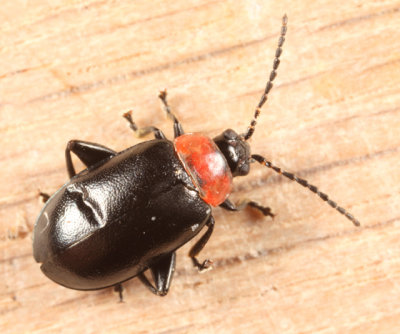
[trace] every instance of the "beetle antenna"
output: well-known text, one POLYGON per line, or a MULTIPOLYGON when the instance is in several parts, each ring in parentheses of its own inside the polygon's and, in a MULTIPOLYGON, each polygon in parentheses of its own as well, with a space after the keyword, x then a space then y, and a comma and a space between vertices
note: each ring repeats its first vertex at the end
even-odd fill
POLYGON ((282 170, 282 169, 274 165, 258 154, 254 154, 250 157, 255 160, 261 164, 288 178, 293 181, 294 181, 307 188, 319 196, 322 200, 326 202, 333 208, 343 215, 348 219, 356 226, 360 226, 360 222, 355 218, 347 211, 342 207, 341 207, 335 202, 329 198, 327 194, 320 192, 316 186, 312 185, 305 180, 300 178, 293 174, 282 170))
POLYGON ((271 73, 262 96, 256 108, 253 119, 248 127, 247 132, 243 137, 246 142, 253 134, 257 123, 257 119, 260 114, 262 106, 264 105, 267 100, 269 93, 273 86, 273 80, 276 78, 277 72, 276 72, 280 63, 280 57, 282 53, 282 47, 284 43, 287 30, 287 23, 288 19, 286 13, 282 19, 282 24, 281 31, 278 43, 278 46, 276 50, 271 73))

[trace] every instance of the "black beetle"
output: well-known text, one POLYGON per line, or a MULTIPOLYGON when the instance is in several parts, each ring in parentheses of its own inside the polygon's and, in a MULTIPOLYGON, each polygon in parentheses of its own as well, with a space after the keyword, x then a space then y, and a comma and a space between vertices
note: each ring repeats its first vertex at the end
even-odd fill
POLYGON ((211 206, 218 206, 231 211, 237 211, 247 206, 253 207, 267 216, 274 217, 269 208, 249 200, 236 207, 227 197, 231 190, 232 177, 248 175, 251 163, 257 161, 309 189, 358 226, 359 221, 308 182, 282 170, 257 154, 251 155, 247 140, 252 136, 260 110, 266 101, 278 68, 286 31, 287 18, 285 14, 270 77, 247 132, 240 136, 230 128, 212 140, 200 134, 184 134, 181 124, 172 113, 166 99, 166 91, 162 91, 159 96, 167 114, 174 122, 174 142, 168 140, 157 127, 137 128, 128 111, 124 116, 137 136, 142 136, 153 132, 155 139, 141 143, 118 153, 99 144, 73 140, 68 143, 66 150, 66 164, 70 179, 64 186, 48 199, 35 224, 33 246, 35 260, 42 263, 41 268, 45 275, 60 285, 77 290, 92 290, 115 286, 123 297, 121 283, 136 276, 155 294, 163 296, 168 293, 175 266, 175 251, 194 237, 207 225, 207 231, 190 250, 189 255, 199 270, 207 269, 212 261, 199 262, 196 257, 210 238, 214 225, 211 206), (87 168, 76 175, 70 153, 74 152, 87 168), (151 272, 154 284, 143 274, 148 268, 151 272))

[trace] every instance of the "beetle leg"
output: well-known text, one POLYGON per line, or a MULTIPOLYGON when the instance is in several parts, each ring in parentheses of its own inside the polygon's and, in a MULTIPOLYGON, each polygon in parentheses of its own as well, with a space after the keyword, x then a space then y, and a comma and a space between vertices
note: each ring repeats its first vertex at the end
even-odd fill
POLYGON ((123 284, 119 283, 114 286, 114 291, 117 292, 118 292, 119 296, 119 302, 122 303, 123 301, 123 290, 124 290, 122 285, 123 284))
POLYGON ((69 174, 70 178, 77 174, 72 162, 71 152, 75 153, 76 156, 88 167, 92 166, 100 161, 113 156, 117 153, 116 152, 106 147, 99 144, 89 142, 74 140, 68 141, 67 147, 65 152, 67 169, 69 174))
POLYGON ((185 133, 182 127, 182 126, 176 117, 171 111, 170 107, 167 101, 167 90, 165 89, 162 91, 160 91, 159 96, 163 104, 165 112, 166 112, 168 117, 173 120, 174 124, 174 136, 175 138, 180 136, 185 133))
POLYGON ((166 137, 163 132, 159 129, 153 126, 149 126, 141 128, 138 128, 136 124, 132 119, 131 115, 132 111, 131 110, 122 115, 129 123, 130 128, 134 131, 135 135, 139 138, 143 137, 152 132, 153 132, 156 139, 166 139, 166 137))
POLYGON ((168 292, 175 269, 176 257, 175 251, 174 252, 164 257, 151 267, 150 268, 151 274, 152 272, 152 277, 155 283, 155 287, 152 285, 143 272, 137 276, 145 286, 153 293, 159 296, 165 296, 168 292))
POLYGON ((50 197, 50 195, 46 193, 39 191, 39 194, 38 194, 41 198, 43 203, 46 203, 50 197))
POLYGON ((229 211, 238 211, 242 210, 246 207, 249 206, 259 211, 265 216, 269 216, 273 218, 275 216, 271 211, 270 207, 265 207, 254 201, 248 200, 246 200, 242 201, 238 206, 233 203, 228 199, 226 199, 221 205, 220 203, 220 207, 229 211))
POLYGON ((211 260, 207 259, 202 262, 204 263, 200 263, 196 257, 199 253, 204 247, 210 238, 214 228, 215 223, 214 219, 211 215, 210 217, 206 224, 208 228, 206 232, 195 244, 191 249, 189 252, 189 258, 190 256, 195 267, 197 267, 200 272, 204 271, 211 268, 212 262, 211 260))

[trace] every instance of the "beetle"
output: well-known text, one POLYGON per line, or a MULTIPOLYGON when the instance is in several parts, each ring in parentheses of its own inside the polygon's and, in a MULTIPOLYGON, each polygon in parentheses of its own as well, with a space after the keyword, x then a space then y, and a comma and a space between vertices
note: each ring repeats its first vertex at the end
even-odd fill
POLYGON ((254 201, 246 201, 236 206, 228 197, 232 189, 232 178, 249 174, 251 163, 257 162, 306 187, 359 227, 359 221, 327 196, 305 180, 280 169, 260 155, 251 153, 248 141, 253 135, 259 114, 273 85, 287 29, 287 15, 282 18, 281 31, 271 73, 250 125, 244 134, 238 134, 230 128, 213 139, 198 133, 184 133, 182 125, 171 111, 165 90, 159 95, 167 116, 173 120, 174 141, 168 140, 160 129, 153 126, 138 128, 129 111, 123 115, 138 138, 153 133, 154 140, 145 141, 120 152, 95 143, 73 140, 68 143, 66 150, 66 165, 70 180, 50 197, 42 194, 47 200, 34 227, 33 250, 35 260, 41 263, 41 269, 48 278, 65 287, 80 290, 95 290, 114 286, 119 292, 122 301, 122 283, 136 276, 156 295, 165 296, 169 290, 176 262, 176 250, 196 236, 204 228, 208 228, 190 250, 189 255, 194 265, 200 271, 210 268, 211 260, 198 261, 197 257, 210 238, 214 227, 212 208, 218 206, 231 211, 238 211, 248 206, 260 211, 265 216, 274 216, 270 209, 254 201), (71 156, 73 152, 88 168, 76 174, 71 156), (144 274, 148 269, 151 273, 153 282, 144 274))

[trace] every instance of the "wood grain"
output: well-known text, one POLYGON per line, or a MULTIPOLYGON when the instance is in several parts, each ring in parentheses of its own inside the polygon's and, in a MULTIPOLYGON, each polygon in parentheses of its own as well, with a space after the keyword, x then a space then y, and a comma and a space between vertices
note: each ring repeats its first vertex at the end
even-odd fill
POLYGON ((400 333, 400 328, 400 50, 400 3, 396 1, 276 1, 38 1, 3 1, 0 11, 0 197, 0 333, 93 333, 400 333), (252 212, 228 213, 218 208, 213 211, 218 226, 201 256, 214 259, 214 270, 199 275, 186 255, 190 244, 178 251, 177 271, 169 294, 164 298, 155 297, 135 279, 125 284, 125 302, 121 304, 112 289, 84 292, 66 289, 48 281, 32 258, 31 240, 33 225, 42 205, 37 196, 38 189, 53 192, 67 180, 64 158, 65 143, 74 138, 97 142, 119 151, 138 142, 120 115, 131 108, 136 122, 141 125, 153 124, 172 136, 172 125, 162 112, 157 97, 158 90, 168 87, 171 106, 188 132, 201 131, 212 137, 228 127, 241 132, 246 129, 270 71, 283 13, 289 16, 288 32, 277 80, 251 141, 252 150, 317 185, 360 219, 362 226, 357 228, 311 193, 261 166, 254 166, 249 177, 235 179, 234 199, 251 198, 270 206, 277 215, 273 221, 260 217, 252 212))

